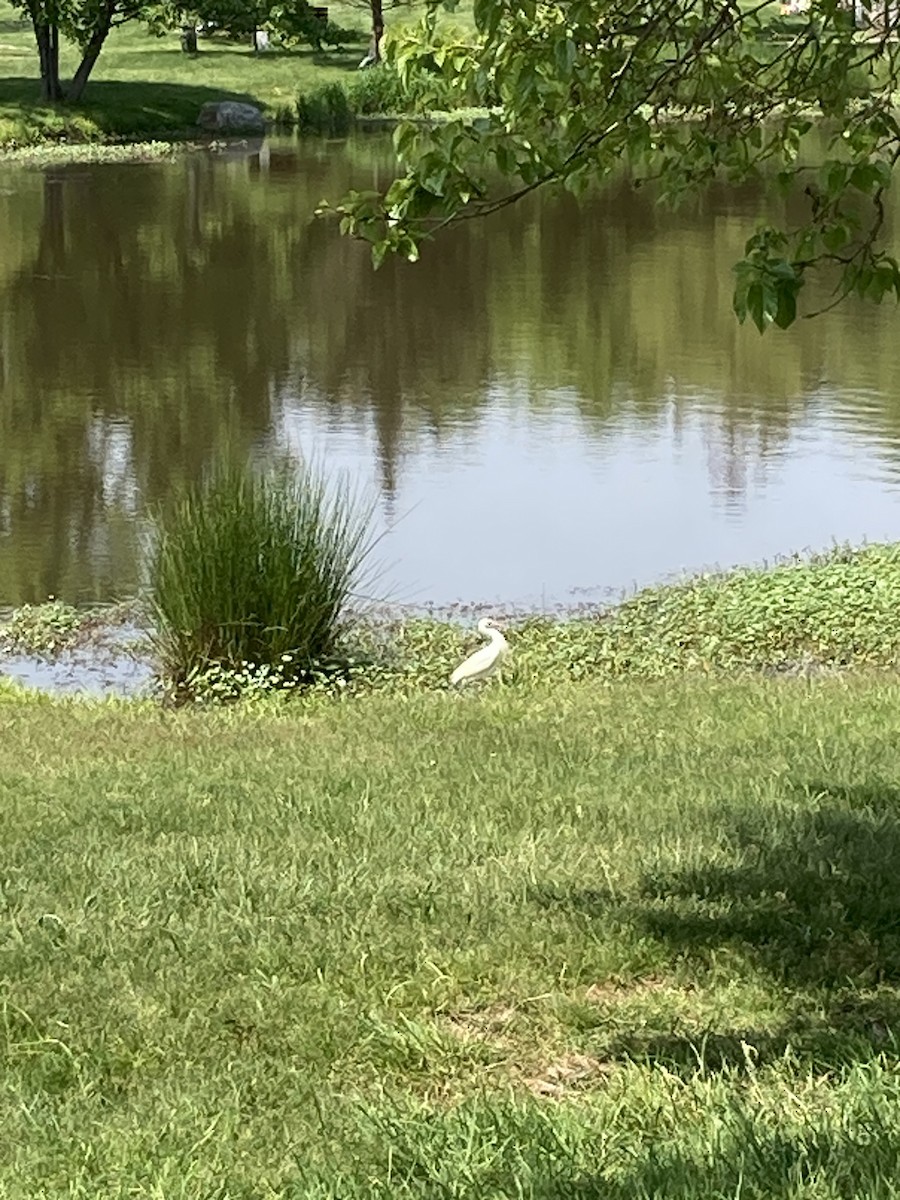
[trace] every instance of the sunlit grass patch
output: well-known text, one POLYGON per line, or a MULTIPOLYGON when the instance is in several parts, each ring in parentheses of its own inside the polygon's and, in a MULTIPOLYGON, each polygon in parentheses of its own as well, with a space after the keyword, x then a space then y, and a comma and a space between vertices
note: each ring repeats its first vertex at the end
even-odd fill
POLYGON ((0 1189, 29 1196, 251 1195, 262 1177, 274 1197, 525 1197, 888 1196, 900 1169, 898 1130, 900 742, 895 735, 900 688, 889 676, 726 680, 683 675, 665 681, 562 679, 468 696, 398 690, 342 700, 320 692, 296 706, 166 710, 154 704, 31 701, 0 690, 0 809, 4 817, 0 1114, 9 1150, 0 1160, 0 1189))
MULTIPOLYGON (((208 101, 235 100, 257 104, 270 120, 294 122, 297 90, 351 77, 364 49, 365 37, 338 50, 317 52, 308 47, 256 55, 247 44, 217 38, 201 40, 200 53, 192 57, 181 52, 177 28, 158 39, 139 21, 128 22, 110 33, 80 104, 57 106, 41 103, 37 52, 30 23, 22 12, 0 2, 0 17, 3 23, 0 48, 0 146, 22 147, 47 142, 91 142, 184 135, 194 129, 201 106, 208 101)), ((79 60, 79 49, 62 38, 61 66, 64 79, 71 78, 79 60)), ((329 6, 340 24, 362 24, 357 11, 339 4, 329 6)))
MULTIPOLYGON (((15 144, 11 148, 0 148, 0 157, 0 161, 18 163, 26 166, 39 167, 61 163, 93 163, 148 162, 172 158, 178 151, 178 147, 171 142, 151 141, 107 144, 91 141, 75 144, 64 142, 60 144, 44 141, 31 141, 28 136, 18 138, 12 137, 7 140, 15 144)), ((0 147, 5 140, 0 133, 0 147)))

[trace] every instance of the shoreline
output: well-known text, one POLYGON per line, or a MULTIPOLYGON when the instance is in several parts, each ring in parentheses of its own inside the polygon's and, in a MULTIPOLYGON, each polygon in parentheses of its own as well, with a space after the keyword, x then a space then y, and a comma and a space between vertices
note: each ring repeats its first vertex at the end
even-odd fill
POLYGON ((83 163, 121 162, 150 163, 172 158, 181 150, 201 149, 186 137, 169 140, 154 138, 138 141, 74 142, 51 140, 20 146, 0 147, 0 165, 30 166, 34 167, 83 163))
MULTIPOLYGON (((478 602, 415 606, 373 602, 349 615, 339 653, 346 668, 342 695, 443 688, 456 660, 475 646, 472 625, 480 616, 491 615, 507 627, 513 636, 512 684, 530 686, 565 677, 575 680, 670 679, 687 676, 746 677, 812 676, 897 671, 900 660, 900 637, 894 615, 900 605, 900 544, 837 545, 825 552, 793 553, 765 563, 681 576, 618 595, 618 599, 554 606, 551 610, 478 602)), ((0 610, 0 679, 13 675, 21 682, 55 693, 85 690, 96 695, 132 695, 166 691, 156 679, 149 626, 138 598, 112 605, 69 606, 57 601, 0 610)), ((202 685, 194 699, 239 694, 277 691, 277 685, 245 672, 243 682, 215 666, 205 693, 202 685)), ((312 685, 310 692, 334 694, 334 676, 312 685)))
MULTIPOLYGON (((51 135, 20 144, 13 140, 0 144, 0 165, 65 165, 69 163, 154 162, 174 157, 178 154, 203 151, 213 152, 221 147, 264 140, 270 136, 297 134, 313 138, 334 136, 327 131, 302 127, 300 120, 267 122, 265 133, 252 134, 236 131, 207 132, 196 126, 131 136, 118 133, 94 139, 51 135)), ((438 124, 457 114, 436 112, 427 116, 412 114, 361 114, 353 116, 347 133, 373 134, 392 131, 401 120, 424 124, 438 124)), ((468 114, 476 124, 484 118, 479 114, 468 114)))
MULTIPOLYGON (((45 160, 55 162, 141 160, 161 158, 178 150, 204 148, 209 143, 232 142, 265 137, 271 134, 296 132, 313 137, 345 136, 352 131, 375 133, 392 131, 401 121, 422 125, 441 124, 454 119, 468 121, 476 128, 487 127, 492 110, 481 108, 430 111, 426 113, 372 112, 353 110, 353 89, 338 83, 350 108, 340 116, 336 127, 334 114, 324 113, 310 123, 301 116, 300 109, 307 100, 316 101, 326 84, 312 89, 299 89, 290 106, 267 112, 267 104, 261 100, 257 105, 266 121, 265 133, 250 134, 241 130, 209 132, 194 124, 174 125, 168 128, 105 131, 99 123, 86 131, 83 121, 90 115, 80 110, 46 110, 68 122, 60 127, 31 126, 24 141, 14 136, 0 141, 0 164, 45 160)), ((671 109, 660 118, 670 122, 689 122, 701 119, 702 113, 685 109, 671 109)), ((823 119, 811 111, 804 114, 814 121, 823 119)), ((850 108, 861 106, 861 98, 853 98, 850 108)), ((234 99, 229 94, 222 94, 222 102, 234 99)), ((22 108, 22 116, 31 116, 28 108, 22 108)))

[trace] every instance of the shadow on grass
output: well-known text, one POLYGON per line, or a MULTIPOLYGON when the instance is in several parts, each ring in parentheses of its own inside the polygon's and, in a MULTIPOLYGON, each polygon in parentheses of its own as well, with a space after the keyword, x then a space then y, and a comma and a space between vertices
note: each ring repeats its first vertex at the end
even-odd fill
POLYGON ((729 943, 742 949, 770 974, 788 986, 864 986, 900 982, 900 789, 890 786, 841 787, 825 783, 812 783, 796 787, 798 806, 782 813, 766 828, 759 810, 745 812, 732 822, 730 838, 735 861, 646 879, 642 895, 652 903, 644 918, 649 931, 687 951, 729 943))
POLYGON ((738 1196, 745 1200, 793 1200, 816 1183, 833 1187, 836 1174, 845 1190, 816 1193, 872 1200, 897 1194, 889 1189, 900 1160, 900 1144, 895 1140, 883 1148, 881 1163, 868 1160, 864 1148, 849 1139, 836 1139, 811 1146, 782 1136, 760 1141, 757 1133, 752 1155, 745 1152, 718 1157, 714 1164, 698 1162, 676 1154, 658 1153, 620 1179, 577 1177, 537 1185, 530 1194, 534 1200, 730 1200, 738 1196))
POLYGON ((787 1200, 805 1193, 805 1189, 826 1184, 835 1191, 815 1193, 872 1199, 896 1194, 889 1190, 900 1162, 900 1139, 883 1134, 877 1157, 851 1137, 830 1137, 818 1130, 810 1139, 773 1134, 767 1137, 748 1125, 746 1144, 725 1150, 717 1145, 713 1162, 701 1153, 695 1157, 661 1145, 649 1148, 645 1158, 624 1175, 615 1179, 585 1175, 538 1183, 531 1194, 534 1200, 731 1200, 738 1196, 745 1200, 787 1200))
POLYGON ((823 1008, 814 1018, 808 1015, 799 1016, 774 1029, 761 1031, 752 1027, 724 1032, 711 1030, 699 1035, 638 1033, 617 1037, 607 1052, 607 1058, 657 1064, 685 1080, 697 1074, 750 1073, 758 1066, 778 1064, 788 1056, 808 1062, 815 1070, 828 1071, 872 1060, 883 1054, 896 1061, 899 1043, 895 1031, 900 1031, 900 998, 862 997, 845 994, 823 1008))
POLYGON ((179 131, 194 127, 202 104, 211 101, 233 100, 255 105, 256 99, 246 92, 199 85, 141 82, 98 81, 89 86, 83 102, 77 105, 49 106, 40 101, 38 84, 34 80, 3 77, 0 81, 0 108, 17 108, 26 116, 45 123, 50 128, 57 126, 62 130, 66 124, 86 118, 107 133, 126 135, 136 133, 179 131))
POLYGON ((368 40, 364 38, 358 43, 349 42, 338 48, 304 46, 290 49, 273 47, 261 54, 255 53, 250 46, 233 42, 209 45, 201 42, 201 48, 196 55, 188 56, 170 46, 141 51, 141 68, 153 67, 166 77, 200 71, 224 80, 239 77, 252 92, 257 81, 264 84, 272 81, 273 69, 275 74, 286 68, 297 68, 297 86, 328 82, 328 77, 317 81, 311 75, 311 68, 330 68, 350 72, 356 70, 368 40))
POLYGON ((725 815, 728 851, 706 865, 648 875, 635 898, 616 899, 602 890, 542 889, 533 896, 541 906, 567 909, 588 921, 621 920, 670 947, 672 956, 709 964, 723 948, 798 996, 798 1015, 776 1031, 747 1030, 709 1031, 702 1039, 648 1033, 620 1038, 612 1056, 657 1060, 686 1072, 744 1067, 748 1057, 743 1042, 752 1047, 755 1061, 773 1061, 790 1048, 828 1066, 897 1051, 900 1030, 900 880, 900 789, 890 785, 848 787, 815 782, 795 786, 787 804, 774 813, 754 809, 725 815))
MULTIPOLYGON (((891 1092, 869 1106, 865 1137, 858 1130, 838 1128, 827 1111, 805 1114, 792 1129, 776 1129, 758 1118, 752 1104, 737 1100, 718 1109, 710 1122, 686 1122, 681 1136, 656 1128, 651 1114, 635 1130, 629 1153, 623 1153, 629 1136, 610 1137, 609 1115, 543 1106, 511 1109, 503 1105, 464 1105, 450 1112, 378 1114, 377 1124, 381 1148, 391 1147, 390 1169, 396 1196, 454 1197, 458 1200, 480 1200, 481 1196, 517 1195, 535 1200, 711 1200, 796 1197, 825 1184, 828 1190, 813 1194, 868 1198, 888 1195, 900 1164, 900 1134, 890 1110, 891 1092)), ((350 1197, 375 1195, 363 1184, 358 1190, 349 1185, 338 1193, 350 1197)), ((386 1172, 376 1153, 369 1178, 386 1172)))
MULTIPOLYGON (((317 49, 313 47, 303 47, 295 49, 272 48, 259 55, 250 50, 245 51, 237 48, 217 49, 210 51, 210 55, 218 54, 236 56, 243 62, 245 71, 247 63, 270 64, 285 62, 322 67, 342 68, 348 71, 357 71, 360 55, 367 49, 368 39, 364 36, 358 41, 348 42, 340 47, 317 49)), ((202 51, 201 56, 208 52, 202 51)))

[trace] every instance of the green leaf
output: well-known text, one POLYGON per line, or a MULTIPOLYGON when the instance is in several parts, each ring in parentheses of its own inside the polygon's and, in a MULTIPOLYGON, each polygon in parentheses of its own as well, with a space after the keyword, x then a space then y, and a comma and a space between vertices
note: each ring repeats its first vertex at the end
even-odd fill
POLYGON ((889 164, 881 159, 855 165, 850 173, 850 184, 856 189, 865 193, 873 193, 876 189, 890 185, 891 169, 889 164))
POLYGON ((738 321, 752 320, 757 329, 788 328, 797 318, 799 292, 809 271, 836 254, 855 261, 843 280, 873 301, 896 291, 893 272, 873 248, 863 275, 856 261, 872 227, 873 205, 859 202, 878 193, 890 180, 890 157, 899 127, 891 105, 900 88, 900 56, 879 52, 877 73, 866 82, 856 65, 876 52, 853 32, 844 0, 816 0, 810 14, 778 30, 778 44, 771 44, 772 16, 740 3, 679 2, 635 9, 634 0, 471 0, 475 29, 462 32, 436 23, 440 0, 429 0, 425 24, 394 31, 395 61, 424 104, 467 107, 475 102, 492 110, 487 120, 458 116, 454 133, 439 122, 396 131, 395 144, 407 178, 368 212, 360 202, 350 205, 349 232, 388 213, 387 253, 408 254, 407 236, 416 242, 439 223, 451 224, 476 197, 490 202, 525 185, 560 184, 576 196, 623 164, 657 184, 656 195, 671 206, 700 197, 718 179, 743 180, 762 168, 784 193, 783 220, 749 238, 736 274, 732 303, 738 321), (808 113, 834 113, 834 121, 822 130, 827 160, 812 171, 798 156, 812 127, 808 113), (848 103, 866 88, 860 103, 848 103))
POLYGON ((474 0, 473 7, 473 16, 477 29, 483 33, 488 33, 495 29, 502 9, 497 0, 474 0))
POLYGON ((760 333, 764 332, 767 324, 764 289, 761 282, 757 280, 749 285, 746 292, 746 311, 756 325, 760 333))
POLYGON ((780 329, 786 329, 795 322, 797 313, 797 299, 796 290, 792 287, 784 286, 778 289, 778 302, 774 317, 774 322, 780 329))
POLYGON ((849 179, 851 168, 848 163, 836 161, 832 161, 824 165, 820 173, 825 191, 833 196, 838 195, 845 187, 849 179))
POLYGON ((495 158, 498 167, 503 174, 509 175, 514 173, 516 164, 514 152, 508 142, 504 138, 497 146, 495 150, 495 158))
POLYGON ((838 222, 825 229, 822 233, 822 241, 828 251, 832 253, 837 253, 846 246, 850 239, 850 231, 845 223, 838 222))
POLYGON ((567 37, 558 41, 555 48, 556 66, 562 78, 567 80, 571 77, 577 53, 577 47, 571 37, 567 37))
POLYGON ((401 122, 394 131, 393 138, 395 151, 401 159, 411 152, 415 144, 418 131, 417 126, 411 122, 401 122))
POLYGON ((373 222, 359 222, 356 233, 359 238, 373 244, 379 241, 382 237, 380 229, 373 222))
POLYGON ((734 290, 732 306, 735 314, 742 325, 746 319, 748 313, 747 302, 747 285, 745 280, 739 278, 734 290))
POLYGON ((586 170, 569 173, 564 180, 564 188, 576 197, 582 196, 587 189, 590 183, 590 178, 586 170))

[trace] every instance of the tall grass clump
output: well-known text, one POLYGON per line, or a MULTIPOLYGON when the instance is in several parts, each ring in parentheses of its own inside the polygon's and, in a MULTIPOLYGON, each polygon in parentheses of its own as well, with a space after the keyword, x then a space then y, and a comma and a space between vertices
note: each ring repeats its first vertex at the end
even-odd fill
POLYGON ((391 65, 381 64, 359 74, 347 83, 348 98, 355 115, 403 115, 415 110, 419 98, 414 83, 405 91, 398 74, 391 65))
POLYGON ((352 126, 355 114, 347 93, 340 83, 333 82, 299 94, 296 103, 297 124, 301 131, 336 136, 346 134, 352 126))
POLYGON ((360 72, 345 85, 353 111, 359 115, 409 115, 415 113, 443 112, 458 108, 465 104, 467 98, 458 94, 448 87, 439 75, 425 71, 411 77, 404 84, 393 65, 385 63, 368 70, 360 72))
POLYGON ((459 108, 459 97, 453 94, 436 75, 426 73, 403 84, 396 70, 386 63, 361 72, 350 78, 298 93, 296 101, 296 119, 301 132, 338 135, 347 133, 359 117, 403 117, 417 113, 432 114, 445 112, 459 108))
POLYGON ((162 679, 175 696, 190 696, 204 676, 237 681, 263 677, 269 685, 297 686, 335 664, 342 618, 355 583, 359 580, 371 549, 370 510, 362 507, 346 485, 332 487, 317 470, 254 472, 251 468, 229 465, 216 468, 203 482, 188 487, 160 517, 149 569, 149 592, 155 650, 162 679))

